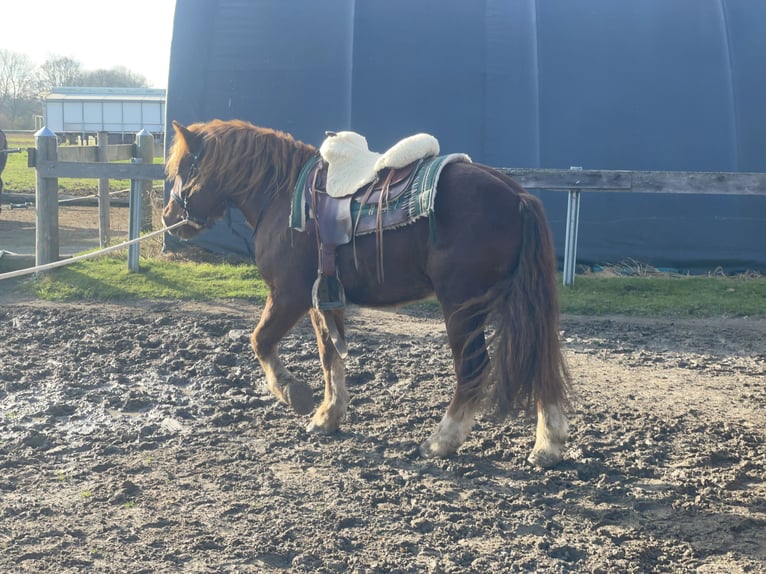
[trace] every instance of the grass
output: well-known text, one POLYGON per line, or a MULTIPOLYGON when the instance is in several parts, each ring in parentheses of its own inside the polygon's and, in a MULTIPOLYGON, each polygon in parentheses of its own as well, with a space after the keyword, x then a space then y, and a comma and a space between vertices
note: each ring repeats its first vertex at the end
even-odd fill
MULTIPOLYGON (((84 300, 99 301, 119 301, 149 299, 208 301, 240 299, 261 302, 265 300, 268 289, 253 265, 224 261, 199 262, 162 255, 141 260, 139 273, 128 273, 125 255, 112 255, 96 258, 55 270, 42 279, 24 282, 20 288, 42 299, 64 301, 84 300)), ((577 275, 573 287, 561 288, 561 305, 563 313, 589 315, 623 315, 649 317, 766 317, 766 277, 747 275, 731 277, 717 276, 698 276, 678 277, 659 275, 637 277, 605 276, 600 275, 577 275)), ((422 309, 437 311, 438 307, 434 299, 416 304, 422 309)))
POLYGON ((562 288, 562 309, 564 313, 588 315, 602 315, 615 314, 651 317, 707 317, 740 316, 766 317, 766 278, 746 276, 723 277, 709 276, 669 277, 602 277, 592 276, 577 276, 572 287, 562 288))
POLYGON ((85 300, 102 301, 153 299, 189 300, 195 301, 237 299, 265 301, 267 289, 255 266, 232 263, 203 263, 187 261, 170 261, 159 259, 141 259, 138 273, 128 272, 125 256, 114 255, 96 258, 60 268, 49 273, 41 279, 25 283, 23 289, 42 299, 61 301, 85 300))
MULTIPOLYGON (((34 192, 36 179, 35 170, 27 166, 28 159, 27 148, 35 147, 34 135, 30 133, 6 133, 9 148, 22 148, 24 152, 9 154, 7 164, 1 176, 4 183, 4 191, 15 193, 29 193, 34 192)), ((85 193, 91 194, 97 185, 97 180, 78 178, 59 178, 59 189, 61 193, 75 195, 85 193)), ((115 191, 130 188, 130 180, 109 180, 110 191, 115 191)), ((163 157, 154 157, 154 164, 164 164, 163 157)))
MULTIPOLYGON (((62 268, 49 274, 43 279, 22 283, 22 289, 44 299, 65 301, 80 300, 109 301, 146 299, 209 300, 243 299, 261 301, 265 300, 267 289, 254 266, 219 261, 203 263, 157 256, 141 260, 141 273, 128 273, 124 254, 102 257, 62 268)), ((766 318, 766 278, 758 276, 723 277, 717 276, 674 277, 660 274, 626 277, 598 275, 577 275, 573 287, 561 289, 561 306, 564 313, 590 315, 619 314, 637 316, 692 317, 750 316, 766 318)), ((27 157, 23 154, 10 154, 3 176, 7 191, 34 191, 35 177, 34 170, 26 167, 27 157)), ((93 191, 93 180, 61 179, 60 186, 64 192, 93 191)), ((9 134, 9 147, 34 147, 34 137, 30 134, 9 134)), ((116 190, 130 185, 127 181, 110 181, 110 187, 116 190)), ((436 311, 437 304, 432 300, 417 305, 436 311)), ((162 163, 162 158, 155 158, 155 162, 162 163)))

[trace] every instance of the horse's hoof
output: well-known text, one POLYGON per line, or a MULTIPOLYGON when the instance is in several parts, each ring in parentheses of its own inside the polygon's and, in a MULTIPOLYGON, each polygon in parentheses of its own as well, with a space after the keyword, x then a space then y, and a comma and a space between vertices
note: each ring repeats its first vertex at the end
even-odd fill
POLYGON ((420 449, 421 455, 427 458, 437 457, 441 458, 449 456, 455 453, 461 446, 464 442, 470 430, 473 423, 473 414, 464 411, 461 418, 457 419, 450 414, 446 414, 433 433, 427 440, 420 445, 420 449))
MULTIPOLYGON (((311 433, 329 435, 337 432, 340 426, 340 422, 343 417, 338 410, 329 409, 322 405, 317 411, 312 418, 311 422, 307 425, 307 431, 311 433)), ((346 413, 344 408, 343 413, 346 413)))
POLYGON ((422 443, 419 447, 419 452, 422 458, 444 458, 454 453, 458 449, 448 447, 433 440, 429 439, 422 443))
POLYGON ((554 466, 560 462, 563 458, 559 451, 551 452, 536 449, 532 451, 527 460, 534 465, 543 468, 548 468, 554 466))
POLYGON ((284 389, 284 394, 287 404, 297 413, 301 415, 309 414, 312 410, 314 405, 313 398, 313 393, 311 388, 307 383, 299 381, 292 381, 284 389))
POLYGON ((418 450, 421 457, 427 459, 436 457, 435 453, 432 451, 431 446, 429 440, 419 445, 418 450))
POLYGON ((312 420, 306 427, 307 432, 315 434, 329 435, 333 434, 338 431, 338 426, 333 427, 329 427, 322 424, 318 424, 312 420))

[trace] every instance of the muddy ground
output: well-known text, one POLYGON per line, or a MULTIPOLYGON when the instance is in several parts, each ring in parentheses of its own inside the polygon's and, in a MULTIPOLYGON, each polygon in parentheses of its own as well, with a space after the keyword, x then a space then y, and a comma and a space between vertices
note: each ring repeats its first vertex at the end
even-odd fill
MULTIPOLYGON (((254 304, 206 306, 149 302, 129 305, 78 305, 48 304, 11 297, 0 284, 0 572, 110 573, 281 572, 429 573, 544 572, 766 572, 766 321, 747 319, 706 321, 564 318, 563 333, 576 390, 567 460, 545 472, 525 462, 533 443, 534 421, 522 416, 499 425, 483 419, 458 454, 446 460, 422 460, 416 450, 441 417, 454 386, 452 368, 440 319, 427 313, 350 310, 348 380, 352 398, 349 415, 340 433, 331 437, 309 435, 304 429, 308 421, 271 400, 247 340, 261 310, 254 304)), ((97 210, 73 206, 60 209, 62 256, 98 246, 97 210)), ((312 329, 304 322, 283 342, 283 357, 294 372, 313 382, 317 402, 322 388, 312 329)), ((19 253, 34 252, 34 210, 4 210, 0 217, 0 248, 19 253)), ((127 209, 112 209, 113 241, 125 238, 127 209)))
MULTIPOLYGON (((766 572, 766 321, 745 319, 710 321, 564 318, 564 337, 578 395, 571 415, 572 437, 565 462, 545 472, 525 462, 533 442, 534 422, 522 416, 501 424, 482 419, 459 453, 445 460, 423 460, 416 450, 441 417, 453 388, 451 364, 440 319, 424 313, 350 310, 348 380, 352 399, 348 418, 337 436, 313 436, 304 431, 307 421, 271 399, 247 340, 260 309, 243 303, 210 307, 156 303, 129 305, 63 305, 0 297, 0 572, 194 573, 199 572, 423 573, 552 572, 766 572)), ((314 383, 316 400, 320 397, 320 371, 310 324, 302 322, 283 343, 283 356, 294 372, 314 383)))
MULTIPOLYGON (((68 256, 99 247, 99 223, 97 207, 64 203, 59 206, 59 251, 61 256, 68 256)), ((35 209, 33 205, 5 202, 0 213, 0 250, 22 255, 35 254, 35 209)), ((124 206, 111 206, 110 211, 110 238, 112 245, 128 239, 128 225, 129 209, 124 206)))

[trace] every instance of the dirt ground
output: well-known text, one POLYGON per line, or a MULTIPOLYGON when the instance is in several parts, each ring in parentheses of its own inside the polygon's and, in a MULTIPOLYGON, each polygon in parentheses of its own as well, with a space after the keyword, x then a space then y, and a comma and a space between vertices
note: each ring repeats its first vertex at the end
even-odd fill
MULTIPOLYGON (((61 257, 71 255, 99 247, 99 235, 98 208, 62 204, 59 208, 59 249, 61 257)), ((15 254, 30 255, 35 254, 35 206, 13 207, 8 203, 4 203, 0 215, 0 251, 4 250, 15 254)), ((119 207, 111 206, 110 211, 110 237, 112 245, 128 239, 128 221, 129 211, 127 207, 119 207)))
MULTIPOLYGON (((390 311, 350 309, 348 375, 351 400, 349 416, 337 436, 312 436, 304 430, 308 420, 271 400, 247 339, 261 309, 244 303, 211 307, 158 303, 134 305, 68 305, 6 299, 0 309, 0 572, 353 572, 357 573, 568 572, 766 572, 766 321, 739 319, 713 322, 564 317, 563 333, 578 395, 571 415, 572 437, 565 461, 547 472, 530 466, 525 460, 533 442, 534 422, 520 416, 501 425, 482 419, 458 454, 445 460, 423 460, 416 450, 441 417, 454 386, 444 330, 437 317, 390 311)), ((314 383, 316 400, 320 398, 320 372, 310 325, 304 321, 284 340, 283 357, 294 372, 314 383)))
MULTIPOLYGON (((307 434, 307 421, 271 399, 247 340, 261 308, 245 303, 212 306, 148 302, 130 305, 51 304, 11 297, 0 284, 0 572, 215 573, 313 573, 676 572, 723 573, 766 572, 766 321, 753 319, 687 320, 564 317, 563 334, 577 395, 570 416, 573 431, 564 462, 544 472, 525 462, 534 440, 534 421, 522 416, 500 424, 481 419, 462 450, 446 460, 423 460, 416 450, 440 419, 455 385, 441 319, 420 312, 349 310, 349 414, 339 434, 329 437, 307 434)), ((321 375, 311 326, 304 321, 283 341, 283 358, 294 373, 313 383, 319 401, 321 375)), ((15 210, 0 214, 0 234, 11 224, 24 228, 15 210)))

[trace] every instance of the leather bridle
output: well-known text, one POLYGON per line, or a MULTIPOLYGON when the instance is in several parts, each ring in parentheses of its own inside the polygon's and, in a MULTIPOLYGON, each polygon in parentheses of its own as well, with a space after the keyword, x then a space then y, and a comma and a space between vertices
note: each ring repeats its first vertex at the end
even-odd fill
MULTIPOLYGON (((200 171, 200 161, 204 150, 204 146, 195 154, 189 154, 190 161, 188 177, 184 178, 176 174, 175 182, 170 192, 170 198, 182 207, 184 219, 188 224, 201 230, 211 227, 215 221, 215 216, 212 212, 204 217, 192 212, 189 203, 193 181, 200 171), (184 185, 185 180, 188 184, 184 185)), ((271 202, 272 197, 268 194, 265 201, 258 210, 253 227, 253 239, 271 202)), ((255 259, 252 242, 243 238, 252 258, 255 259)), ((229 227, 234 235, 241 236, 229 223, 229 227)), ((231 205, 227 199, 225 205, 231 205)))
MULTIPOLYGON (((183 210, 183 215, 186 220, 192 224, 201 228, 208 228, 212 222, 211 216, 202 217, 197 214, 192 213, 189 203, 189 198, 191 190, 191 184, 184 186, 184 179, 177 174, 174 185, 170 193, 170 198, 180 205, 183 210)), ((192 182, 199 171, 199 163, 204 148, 195 154, 190 154, 191 162, 187 181, 192 182)))

